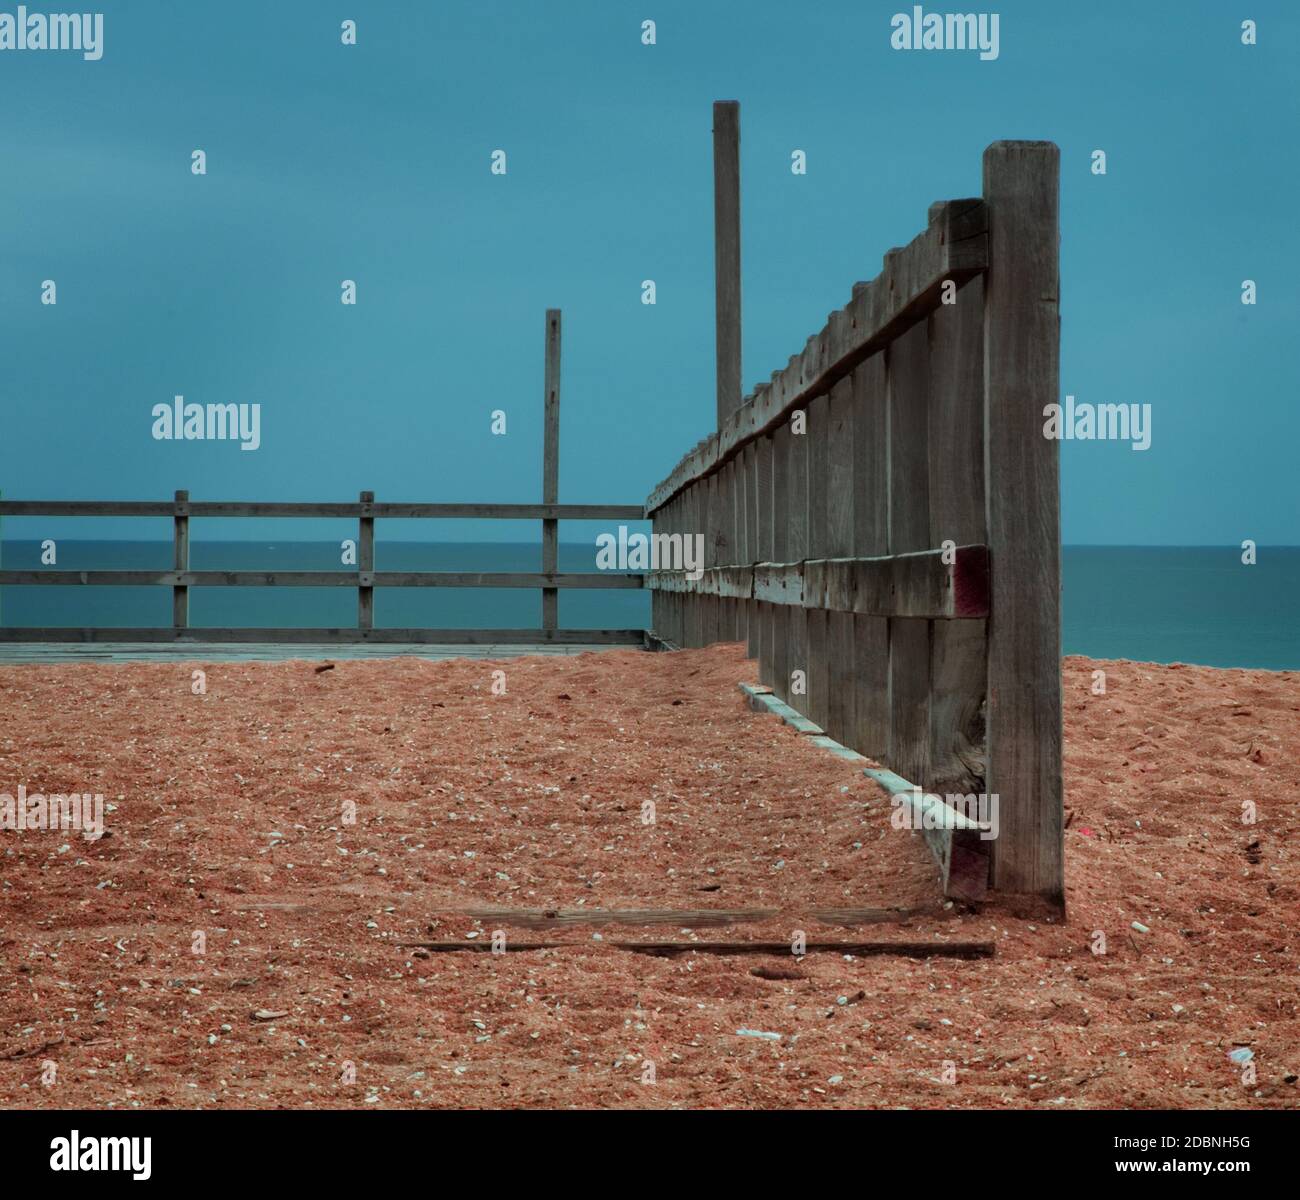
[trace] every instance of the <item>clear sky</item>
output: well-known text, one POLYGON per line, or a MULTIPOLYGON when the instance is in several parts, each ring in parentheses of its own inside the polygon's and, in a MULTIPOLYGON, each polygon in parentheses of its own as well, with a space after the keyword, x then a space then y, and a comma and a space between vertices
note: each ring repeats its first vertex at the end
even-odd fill
MULTIPOLYGON (((104 0, 104 56, 0 51, 0 307, 4 329, 0 485, 7 498, 161 499, 186 486, 195 499, 349 500, 368 487, 382 500, 533 501, 540 499, 543 318, 548 305, 564 309, 561 501, 638 503, 714 422, 711 101, 741 101, 745 390, 783 364, 895 247, 922 230, 932 200, 979 194, 982 149, 998 138, 1052 139, 1062 147, 1062 391, 1085 403, 1151 403, 1153 445, 1144 453, 1114 441, 1063 444, 1063 523, 1066 542, 1141 544, 1297 543, 1298 121, 1300 5, 1277 0, 1049 3, 999 0, 999 55, 892 50, 890 19, 903 3, 658 0, 198 3, 104 0), (261 447, 153 440, 151 409, 180 392, 191 402, 261 403, 261 447), (1241 45, 1240 22, 1257 20, 1259 45, 1241 45), (358 45, 341 45, 340 22, 357 20, 358 45), (357 281, 358 305, 340 304, 341 280, 357 281), (490 433, 495 408, 507 411, 508 436, 490 433), (1242 280, 1257 281, 1258 304, 1240 303, 1242 280), (57 281, 57 306, 40 303, 44 279, 57 281), (208 175, 191 174, 192 150, 206 151, 208 175), (790 173, 792 150, 807 152, 807 175, 790 173), (642 20, 657 22, 657 45, 641 44, 642 20), (495 149, 507 151, 507 175, 489 172, 495 149), (1106 151, 1108 174, 1091 174, 1093 150, 1106 151), (657 304, 641 304, 642 280, 656 281, 657 304)), ((7 520, 5 536, 169 537, 169 522, 7 520)), ((333 525, 216 522, 203 536, 323 536, 333 525)), ((525 540, 537 526, 461 524, 452 536, 525 540)), ((452 530, 403 521, 381 535, 433 539, 452 530)))

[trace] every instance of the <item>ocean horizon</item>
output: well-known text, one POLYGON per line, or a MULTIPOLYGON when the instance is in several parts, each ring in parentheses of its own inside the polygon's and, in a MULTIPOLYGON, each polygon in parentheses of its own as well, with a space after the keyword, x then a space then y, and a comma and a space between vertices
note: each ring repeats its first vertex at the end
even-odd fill
MULTIPOLYGON (((1062 654, 1099 658, 1276 670, 1300 669, 1300 547, 1260 547, 1255 565, 1243 565, 1239 547, 1063 546, 1062 654)), ((10 585, 0 588, 0 626, 158 626, 171 624, 170 588, 10 585)), ((528 628, 541 626, 539 589, 375 589, 375 627, 528 628)), ((190 588, 191 626, 346 627, 356 624, 355 591, 345 588, 190 588)), ((384 541, 376 543, 377 570, 497 572, 541 570, 538 543, 384 541)), ((337 541, 243 541, 192 542, 191 567, 195 570, 341 570, 337 541)), ((650 594, 642 591, 561 589, 559 593, 559 624, 568 628, 646 628, 650 620, 650 594)), ((56 570, 172 569, 172 542, 59 540, 56 570)), ((41 569, 41 543, 36 540, 6 540, 0 560, 7 569, 41 569)), ((559 546, 559 564, 562 571, 596 571, 594 543, 568 543, 559 546)))

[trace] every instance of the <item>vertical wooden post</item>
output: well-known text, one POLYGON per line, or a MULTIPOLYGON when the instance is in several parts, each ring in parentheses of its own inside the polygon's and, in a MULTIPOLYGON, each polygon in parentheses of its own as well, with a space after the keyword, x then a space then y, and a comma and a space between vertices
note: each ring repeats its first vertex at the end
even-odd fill
POLYGON ((739 139, 739 104, 735 101, 716 101, 713 106, 713 142, 714 156, 717 419, 719 428, 740 406, 742 395, 741 368, 741 296, 739 139))
MULTIPOLYGON (((542 503, 558 505, 560 371, 561 357, 561 309, 548 309, 546 314, 544 384, 545 390, 544 415, 543 486, 542 503)), ((542 573, 555 573, 558 569, 558 521, 545 518, 542 523, 542 573)), ((554 587, 542 589, 542 630, 555 630, 558 625, 558 592, 554 587)))
POLYGON ((369 513, 374 500, 374 491, 361 491, 359 498, 362 510, 359 520, 358 569, 363 582, 358 588, 358 628, 364 630, 373 629, 373 586, 363 581, 373 576, 375 567, 374 542, 374 518, 369 513))
POLYGON ((1060 572, 1059 445, 1043 435, 1044 407, 1059 400, 1059 149, 1049 142, 1004 141, 988 146, 983 159, 983 192, 989 215, 989 266, 985 283, 984 366, 986 516, 991 559, 991 601, 988 628, 988 793, 998 795, 1000 832, 993 846, 992 885, 1004 893, 1031 893, 1063 908, 1062 706, 1060 672, 1060 572))
MULTIPOLYGON (((189 569, 189 490, 176 490, 174 494, 174 570, 186 573, 189 569)), ((179 629, 187 628, 189 623, 188 585, 175 585, 173 589, 173 627, 179 629)))

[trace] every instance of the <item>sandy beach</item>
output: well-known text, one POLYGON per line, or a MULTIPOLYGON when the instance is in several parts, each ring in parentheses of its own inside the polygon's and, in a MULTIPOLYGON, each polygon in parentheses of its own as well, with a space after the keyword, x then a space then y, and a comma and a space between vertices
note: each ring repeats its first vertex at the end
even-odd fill
POLYGON ((889 798, 858 770, 745 704, 736 684, 756 678, 738 645, 669 654, 624 651, 501 661, 341 661, 325 672, 312 663, 38 665, 1 667, 0 791, 104 793, 106 837, 34 830, 0 834, 0 1105, 26 1107, 810 1107, 1294 1107, 1300 1094, 1297 980, 1300 676, 1287 673, 1065 660, 1067 922, 1025 921, 990 905, 978 914, 943 905, 922 839, 891 827, 889 798), (501 954, 429 954, 398 943, 492 937, 493 920, 464 913, 494 906, 543 910, 774 907, 779 918, 719 928, 574 926, 544 936, 572 947, 501 954), (795 927, 814 938, 993 939, 997 956, 984 960, 630 954, 607 945, 609 938, 788 938, 795 927), (923 910, 904 924, 845 930, 813 922, 811 909, 873 905, 923 910), (194 669, 206 671, 206 693, 192 693, 194 669))

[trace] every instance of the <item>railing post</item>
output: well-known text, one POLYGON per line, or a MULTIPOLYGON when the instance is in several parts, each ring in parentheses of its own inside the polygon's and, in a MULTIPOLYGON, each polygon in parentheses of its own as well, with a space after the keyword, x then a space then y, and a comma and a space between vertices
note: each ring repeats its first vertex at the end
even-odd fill
MULTIPOLYGON (((174 494, 174 570, 178 572, 189 572, 189 490, 176 490, 174 494)), ((177 629, 188 628, 188 585, 178 584, 173 586, 173 627, 177 629)))
POLYGON ((1031 893, 1060 908, 1064 905, 1060 580, 1059 443, 1043 435, 1044 406, 1059 402, 1059 149, 1050 142, 1003 141, 988 146, 983 159, 983 191, 989 219, 989 252, 984 311, 985 496, 991 576, 991 601, 988 621, 987 792, 998 796, 1000 832, 992 847, 992 887, 1003 893, 1031 893))
POLYGON ((359 498, 362 509, 359 523, 358 566, 361 582, 358 588, 358 629, 368 630, 373 628, 373 587, 372 583, 374 568, 374 518, 370 513, 374 498, 374 491, 362 491, 359 498))
MULTIPOLYGON (((543 504, 558 504, 558 468, 561 338, 561 309, 548 309, 546 313, 544 384, 543 504)), ((542 522, 542 572, 552 574, 558 571, 558 520, 545 518, 542 522)), ((558 609, 557 588, 542 588, 542 630, 555 630, 558 626, 558 609)))
POLYGON ((740 408, 742 397, 741 359, 741 272, 740 239, 739 104, 735 101, 716 101, 713 106, 714 185, 715 195, 715 311, 716 333, 717 421, 719 429, 728 417, 740 408))

